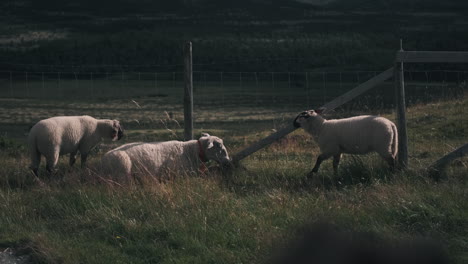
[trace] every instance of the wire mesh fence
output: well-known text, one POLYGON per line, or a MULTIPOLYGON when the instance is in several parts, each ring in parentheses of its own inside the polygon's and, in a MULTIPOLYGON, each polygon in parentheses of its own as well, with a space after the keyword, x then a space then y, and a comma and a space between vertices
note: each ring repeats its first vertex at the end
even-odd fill
MULTIPOLYGON (((127 140, 146 140, 150 141, 161 140, 161 133, 172 133, 169 138, 183 140, 183 72, 35 72, 1 71, 0 76, 0 135, 25 140, 29 128, 38 121, 52 116, 71 115, 89 115, 99 118, 119 119, 130 132, 127 140)), ((246 134, 258 134, 258 140, 267 135, 266 131, 279 128, 290 122, 299 111, 319 107, 380 73, 379 71, 328 71, 324 72, 194 72, 194 113, 195 131, 209 131, 227 138, 238 138, 246 134)), ((408 150, 410 159, 427 162, 455 149, 466 141, 466 136, 457 136, 458 140, 445 140, 445 135, 465 135, 464 126, 447 122, 436 113, 439 102, 462 98, 462 103, 454 103, 449 106, 459 112, 468 112, 463 102, 467 89, 468 71, 446 71, 440 70, 428 71, 406 70, 405 76, 406 101, 411 110, 407 112, 408 128, 408 150), (420 113, 427 104, 434 105, 434 111, 420 113), (415 133, 420 126, 431 127, 424 133, 415 133), (439 139, 428 145, 428 137, 439 139)), ((327 114, 327 118, 339 118, 362 114, 384 115, 395 121, 395 82, 390 79, 327 114)))
MULTIPOLYGON (((378 71, 339 71, 335 72, 193 72, 195 105, 202 108, 217 107, 231 108, 242 107, 262 107, 284 109, 302 109, 320 106, 378 74, 378 71)), ((104 73, 82 72, 35 72, 3 71, 0 74, 0 98, 57 100, 62 101, 94 102, 115 99, 133 99, 164 98, 163 103, 173 105, 182 105, 183 85, 183 72, 108 72, 104 73)), ((467 71, 437 71, 405 71, 406 92, 408 104, 425 103, 437 100, 455 98, 463 95, 466 90, 467 71)), ((389 80, 371 91, 344 106, 347 110, 356 108, 373 109, 392 108, 394 103, 393 81, 389 80)))
MULTIPOLYGON (((341 71, 339 72, 194 72, 193 77, 195 94, 203 100, 194 103, 221 104, 276 104, 280 102, 286 104, 304 103, 309 104, 319 102, 324 103, 357 85, 377 75, 380 71, 341 71), (219 101, 217 95, 221 95, 223 100, 219 101)), ((179 96, 183 90, 183 72, 108 72, 104 73, 82 72, 36 72, 0 71, 0 98, 68 99, 79 100, 87 100, 149 96, 179 96)), ((466 82, 468 71, 449 71, 439 70, 435 71, 405 71, 405 79, 410 102, 421 102, 458 96, 465 89, 460 89, 460 84, 466 82)))
MULTIPOLYGON (((41 119, 58 115, 81 115, 86 114, 101 118, 115 118, 140 126, 164 122, 167 127, 169 120, 176 120, 178 125, 183 119, 183 72, 40 72, 0 71, 0 98, 1 102, 0 127, 31 125, 41 119)), ((271 122, 281 120, 288 120, 300 111, 318 107, 346 92, 380 73, 379 71, 338 71, 316 72, 201 72, 195 71, 193 75, 194 85, 194 94, 195 126, 205 126, 210 123, 221 122, 271 122)), ((468 71, 422 71, 413 70, 405 72, 406 97, 408 106, 423 104, 463 97, 467 90, 468 71)), ((388 80, 335 110, 330 116, 341 117, 357 114, 380 114, 393 112, 395 101, 394 84, 393 80, 388 80)))

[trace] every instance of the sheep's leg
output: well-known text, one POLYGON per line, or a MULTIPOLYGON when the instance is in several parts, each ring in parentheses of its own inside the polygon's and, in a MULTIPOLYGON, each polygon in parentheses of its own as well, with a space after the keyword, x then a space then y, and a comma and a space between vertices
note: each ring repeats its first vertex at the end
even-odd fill
POLYGON ((70 154, 70 158, 69 163, 70 167, 73 167, 74 163, 75 165, 77 152, 76 150, 75 152, 73 152, 70 154))
POLYGON ((331 157, 331 155, 322 154, 321 153, 318 157, 315 165, 311 172, 308 175, 308 177, 310 177, 314 174, 313 173, 319 172, 318 171, 322 162, 327 159, 331 157))
POLYGON ((396 159, 392 157, 387 157, 389 158, 385 158, 385 159, 387 162, 389 166, 391 171, 394 172, 396 169, 396 159))
POLYGON ((59 150, 55 150, 54 152, 53 150, 52 156, 50 156, 46 157, 46 170, 51 174, 53 173, 58 162, 59 156, 59 150))
POLYGON ((383 153, 379 153, 379 154, 383 160, 385 160, 389 166, 391 171, 394 172, 396 169, 397 164, 396 160, 397 159, 393 157, 391 153, 387 153, 385 152, 383 153))
POLYGON ((30 168, 36 177, 38 176, 38 170, 41 160, 41 153, 36 150, 32 150, 30 155, 31 159, 31 164, 29 168, 30 168))
POLYGON ((333 158, 333 168, 335 175, 338 171, 338 167, 340 160, 341 156, 341 152, 340 154, 334 155, 333 158))
POLYGON ((81 153, 81 168, 85 168, 88 154, 86 153, 81 153))

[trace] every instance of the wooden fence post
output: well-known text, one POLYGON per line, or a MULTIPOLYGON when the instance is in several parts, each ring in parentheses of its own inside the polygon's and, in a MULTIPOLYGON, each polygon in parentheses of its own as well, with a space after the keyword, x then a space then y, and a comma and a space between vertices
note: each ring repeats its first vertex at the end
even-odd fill
POLYGON ((404 67, 403 62, 396 62, 394 68, 395 70, 394 75, 395 85, 396 107, 397 120, 398 134, 398 161, 400 168, 405 169, 408 165, 408 148, 407 131, 406 110, 405 97, 404 74, 404 67))
POLYGON ((468 52, 440 51, 404 51, 401 46, 403 46, 400 39, 400 51, 396 52, 395 67, 395 71, 394 75, 395 79, 396 108, 398 121, 399 143, 399 153, 398 157, 400 166, 405 169, 408 165, 408 156, 406 122, 405 90, 404 85, 404 71, 403 64, 406 63, 468 63, 468 52))
POLYGON ((193 139, 193 79, 192 56, 192 44, 189 40, 184 46, 184 81, 185 85, 184 94, 184 139, 187 141, 193 139))
POLYGON ((9 74, 10 74, 9 78, 9 82, 10 96, 12 99, 13 95, 13 83, 12 85, 13 80, 12 76, 12 72, 10 70, 9 74))

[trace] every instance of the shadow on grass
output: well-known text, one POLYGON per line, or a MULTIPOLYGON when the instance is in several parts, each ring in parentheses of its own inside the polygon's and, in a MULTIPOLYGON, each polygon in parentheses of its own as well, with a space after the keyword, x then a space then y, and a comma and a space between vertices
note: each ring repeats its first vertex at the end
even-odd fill
POLYGON ((34 174, 30 171, 25 170, 22 170, 18 171, 12 171, 4 173, 4 177, 0 178, 0 188, 17 189, 29 189, 35 186, 37 186, 38 182, 38 181, 34 174))
POLYGON ((378 263, 383 264, 410 263, 426 263, 441 264, 450 263, 450 259, 445 250, 440 243, 426 238, 416 238, 394 241, 372 232, 361 232, 353 230, 349 230, 339 226, 330 224, 324 222, 303 226, 297 230, 294 238, 284 245, 278 247, 273 256, 268 262, 277 264, 288 263, 332 263, 336 264, 345 263, 378 263))
POLYGON ((335 178, 335 183, 339 186, 347 186, 359 184, 362 185, 369 185, 376 182, 386 182, 390 181, 394 178, 394 174, 387 165, 382 163, 375 164, 369 163, 368 159, 357 156, 351 156, 352 160, 345 163, 341 165, 335 178))
POLYGON ((289 169, 267 168, 247 168, 241 165, 225 174, 222 183, 224 187, 236 193, 248 195, 273 189, 281 189, 292 193, 303 192, 308 192, 322 190, 337 190, 353 186, 368 186, 378 182, 389 182, 395 177, 393 172, 383 163, 369 164, 368 158, 362 158, 358 156, 352 156, 351 160, 342 164, 339 168, 338 173, 334 173, 326 166, 319 172, 310 177, 305 176, 308 171, 295 167, 289 169))
POLYGON ((11 252, 14 257, 14 263, 27 263, 48 264, 63 263, 63 260, 55 256, 51 249, 47 247, 47 243, 40 238, 42 237, 38 237, 34 240, 28 239, 21 239, 17 241, 0 241, 0 248, 10 249, 11 252))

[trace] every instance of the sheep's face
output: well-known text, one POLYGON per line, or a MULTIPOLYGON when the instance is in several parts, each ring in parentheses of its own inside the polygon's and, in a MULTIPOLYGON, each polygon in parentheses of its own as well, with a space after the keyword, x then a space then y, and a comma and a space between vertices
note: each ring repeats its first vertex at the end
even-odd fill
POLYGON ((321 109, 312 110, 308 110, 303 112, 296 117, 293 122, 294 127, 299 128, 299 127, 303 127, 305 123, 310 121, 311 120, 323 119, 322 115, 325 108, 319 108, 321 109))
POLYGON ((200 140, 206 141, 204 145, 206 146, 205 153, 206 159, 211 160, 213 160, 221 164, 226 164, 231 162, 229 161, 231 161, 226 148, 223 143, 223 140, 215 136, 205 136, 208 134, 205 134, 200 140))
POLYGON ((121 126, 119 121, 117 120, 113 120, 113 124, 112 128, 111 139, 114 141, 119 140, 123 137, 124 133, 123 127, 121 126))
POLYGON ((300 127, 311 117, 319 115, 314 111, 316 110, 309 110, 301 113, 295 118, 293 123, 294 127, 300 127))

